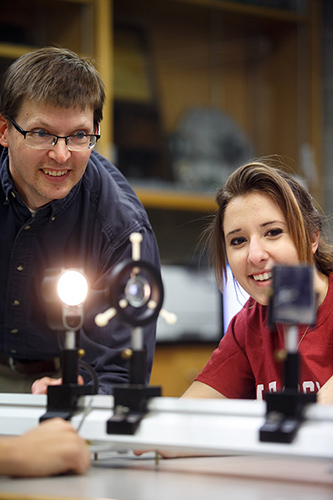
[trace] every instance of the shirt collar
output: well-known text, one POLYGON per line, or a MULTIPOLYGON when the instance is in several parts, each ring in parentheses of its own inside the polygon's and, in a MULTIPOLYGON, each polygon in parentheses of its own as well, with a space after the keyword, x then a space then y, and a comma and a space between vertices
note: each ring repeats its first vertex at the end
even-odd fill
POLYGON ((13 183, 11 177, 9 173, 9 166, 8 149, 6 148, 2 148, 2 150, 0 158, 0 182, 3 190, 5 194, 6 199, 9 199, 8 198, 10 191, 14 189, 13 183))

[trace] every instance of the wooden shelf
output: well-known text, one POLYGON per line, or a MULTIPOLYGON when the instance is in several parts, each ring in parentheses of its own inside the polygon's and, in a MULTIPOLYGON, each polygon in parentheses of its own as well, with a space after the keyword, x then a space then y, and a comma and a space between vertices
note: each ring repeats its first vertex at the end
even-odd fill
POLYGON ((61 0, 59 1, 71 3, 87 4, 91 4, 95 1, 93 0, 61 0))
POLYGON ((239 1, 217 0, 169 0, 170 2, 201 6, 207 8, 214 8, 228 12, 233 12, 235 13, 263 17, 267 19, 274 19, 289 22, 302 22, 307 21, 307 9, 304 9, 304 12, 300 12, 290 9, 276 7, 264 6, 239 1))
POLYGON ((26 53, 31 52, 31 51, 36 49, 36 47, 29 46, 16 44, 1 42, 0 43, 0 57, 11 59, 15 59, 26 53))
POLYGON ((211 212, 215 211, 217 207, 214 196, 209 194, 193 193, 185 191, 179 191, 168 189, 168 190, 136 188, 134 185, 135 191, 140 200, 146 208, 153 208, 175 210, 211 212))

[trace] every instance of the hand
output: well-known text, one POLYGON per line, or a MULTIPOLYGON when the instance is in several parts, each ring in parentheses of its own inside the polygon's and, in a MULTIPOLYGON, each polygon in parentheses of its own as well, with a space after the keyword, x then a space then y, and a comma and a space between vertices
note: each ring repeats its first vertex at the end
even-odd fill
POLYGON ((71 423, 59 418, 55 418, 43 422, 37 427, 21 436, 0 438, 0 454, 4 459, 0 458, 0 474, 4 474, 14 476, 39 477, 71 472, 81 474, 87 471, 90 465, 90 454, 89 449, 84 440, 75 431, 71 423))
MULTIPOLYGON (((54 379, 53 379, 49 377, 43 377, 43 378, 35 380, 33 384, 32 383, 31 392, 33 394, 47 394, 47 387, 50 385, 61 385, 62 383, 62 378, 54 379)), ((78 379, 78 384, 80 385, 84 385, 84 381, 82 377, 79 374, 78 379)))

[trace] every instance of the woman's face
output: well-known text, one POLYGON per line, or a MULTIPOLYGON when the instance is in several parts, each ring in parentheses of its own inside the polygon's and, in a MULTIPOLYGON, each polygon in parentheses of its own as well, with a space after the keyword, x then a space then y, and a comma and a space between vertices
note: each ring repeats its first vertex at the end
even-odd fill
POLYGON ((280 208, 267 195, 256 193, 251 193, 246 195, 236 197, 230 201, 225 210, 223 228, 225 240, 227 259, 234 276, 241 286, 258 302, 263 305, 268 305, 268 290, 272 285, 272 269, 275 264, 290 265, 297 265, 299 261, 298 252, 291 238, 286 220, 280 208))

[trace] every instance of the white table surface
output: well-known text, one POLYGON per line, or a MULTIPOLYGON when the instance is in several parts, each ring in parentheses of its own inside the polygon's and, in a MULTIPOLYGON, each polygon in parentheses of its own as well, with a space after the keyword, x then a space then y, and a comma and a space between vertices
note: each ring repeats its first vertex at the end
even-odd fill
POLYGON ((135 458, 131 453, 122 454, 114 453, 101 454, 86 475, 80 476, 64 476, 35 479, 0 478, 0 499, 13 500, 30 499, 88 499, 147 500, 201 500, 206 499, 247 500, 333 500, 333 465, 332 461, 275 457, 245 456, 193 457, 170 459, 160 459, 156 465, 152 452, 135 458))

